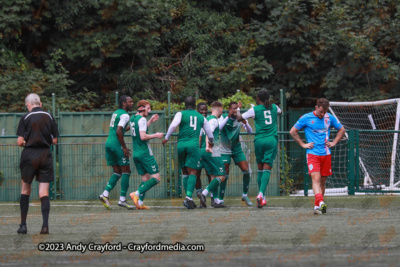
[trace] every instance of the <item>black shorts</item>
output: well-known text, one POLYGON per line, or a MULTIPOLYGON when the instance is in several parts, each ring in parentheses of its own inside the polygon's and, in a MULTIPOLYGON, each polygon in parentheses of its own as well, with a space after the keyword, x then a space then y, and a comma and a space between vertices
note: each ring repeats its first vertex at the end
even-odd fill
POLYGON ((31 184, 35 176, 37 181, 42 183, 46 183, 53 182, 54 180, 53 162, 52 155, 50 148, 25 148, 22 153, 20 162, 21 176, 22 180, 26 183, 31 184))

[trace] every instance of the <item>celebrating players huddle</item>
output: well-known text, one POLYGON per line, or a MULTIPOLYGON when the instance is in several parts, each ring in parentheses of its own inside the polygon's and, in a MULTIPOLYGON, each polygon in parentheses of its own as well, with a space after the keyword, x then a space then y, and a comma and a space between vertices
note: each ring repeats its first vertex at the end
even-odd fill
MULTIPOLYGON (((190 210, 198 207, 192 199, 194 188, 200 201, 200 208, 207 208, 206 198, 210 193, 211 205, 215 208, 225 208, 224 197, 229 175, 229 169, 232 159, 241 170, 243 174, 243 192, 241 200, 249 206, 253 205, 248 196, 250 179, 249 166, 241 147, 240 134, 242 126, 248 134, 254 131, 246 121, 252 117, 255 122, 255 154, 258 167, 257 181, 259 190, 256 200, 258 209, 266 205, 265 193, 269 182, 271 171, 277 152, 278 139, 277 124, 277 116, 281 114, 279 107, 269 101, 270 96, 267 90, 263 89, 257 93, 257 105, 251 108, 243 114, 240 113, 241 103, 233 102, 229 104, 228 114, 222 115, 223 109, 222 103, 218 101, 213 102, 211 106, 211 115, 207 117, 208 111, 206 103, 199 103, 196 110, 196 99, 190 96, 185 98, 185 111, 177 112, 161 144, 165 145, 174 131, 179 126, 178 142, 177 144, 179 165, 182 170, 183 184, 186 195, 183 205, 190 210), (203 190, 200 178, 202 168, 206 170, 209 184, 203 190)), ((126 195, 129 185, 130 168, 129 161, 131 150, 127 148, 123 138, 125 131, 130 131, 133 144, 133 159, 136 169, 142 180, 138 189, 130 194, 136 209, 149 209, 144 203, 145 193, 160 182, 159 168, 147 141, 155 138, 163 139, 164 133, 148 134, 148 127, 160 118, 155 114, 147 121, 151 106, 148 101, 142 100, 137 103, 137 113, 129 119, 128 112, 132 110, 133 103, 131 98, 124 95, 119 98, 119 109, 113 113, 110 124, 110 131, 106 143, 106 157, 108 166, 112 166, 114 172, 99 199, 107 209, 111 209, 109 194, 121 178, 121 192, 118 205, 130 209, 134 209, 126 200, 126 195)), ((329 103, 325 98, 316 105, 316 111, 305 115, 296 124, 290 132, 293 137, 303 148, 307 148, 309 167, 309 171, 313 181, 313 188, 316 199, 315 204, 315 214, 325 213, 327 207, 323 200, 326 178, 332 174, 330 152, 329 148, 334 146, 344 134, 344 128, 327 110, 329 103), (333 142, 329 142, 329 130, 331 125, 340 130, 333 142), (303 143, 296 132, 304 128, 309 144, 303 143)))

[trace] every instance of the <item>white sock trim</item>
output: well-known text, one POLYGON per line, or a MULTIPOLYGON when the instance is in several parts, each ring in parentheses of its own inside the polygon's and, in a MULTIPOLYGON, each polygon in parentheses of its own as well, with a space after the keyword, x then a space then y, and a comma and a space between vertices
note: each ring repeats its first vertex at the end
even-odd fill
POLYGON ((210 192, 206 189, 205 188, 202 192, 203 195, 206 196, 208 196, 206 195, 210 192))

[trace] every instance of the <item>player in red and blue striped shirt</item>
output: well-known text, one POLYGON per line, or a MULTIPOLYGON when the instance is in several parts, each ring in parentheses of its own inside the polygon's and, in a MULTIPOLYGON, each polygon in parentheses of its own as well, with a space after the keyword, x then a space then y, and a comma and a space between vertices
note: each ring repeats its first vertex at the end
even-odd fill
POLYGON ((309 173, 312 179, 312 185, 315 198, 314 214, 326 214, 327 206, 322 199, 325 192, 325 186, 327 177, 332 175, 331 158, 331 153, 330 148, 335 146, 343 136, 345 132, 343 125, 331 114, 327 112, 329 108, 329 101, 323 98, 319 98, 314 111, 306 114, 301 117, 291 129, 290 133, 294 140, 302 147, 307 149, 307 162, 309 173), (335 139, 331 142, 329 142, 330 129, 332 127, 339 130, 335 139), (297 132, 304 129, 307 141, 307 144, 302 141, 297 132))

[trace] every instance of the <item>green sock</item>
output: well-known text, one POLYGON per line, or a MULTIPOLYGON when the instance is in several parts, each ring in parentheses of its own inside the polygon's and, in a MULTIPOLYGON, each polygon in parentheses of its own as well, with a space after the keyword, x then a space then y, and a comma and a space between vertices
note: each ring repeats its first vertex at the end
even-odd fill
POLYGON ((183 188, 186 192, 187 188, 187 187, 189 175, 182 175, 183 184, 183 188))
POLYGON ((122 173, 121 182, 121 193, 120 197, 121 196, 125 197, 129 187, 129 181, 130 173, 122 173))
POLYGON ((218 188, 220 187, 216 186, 218 187, 214 187, 216 188, 211 191, 211 192, 213 196, 214 200, 217 199, 218 199, 218 188))
POLYGON ((259 192, 263 194, 263 196, 265 196, 265 192, 268 184, 269 182, 271 170, 264 170, 262 177, 261 185, 260 190, 259 192))
POLYGON ((257 182, 259 190, 261 187, 261 183, 263 174, 263 170, 258 170, 257 182))
POLYGON ((218 199, 222 201, 223 201, 226 187, 228 178, 229 178, 229 175, 225 175, 225 180, 222 182, 221 183, 219 187, 219 192, 218 199))
POLYGON ((210 192, 210 190, 213 194, 213 197, 216 198, 218 197, 218 191, 216 191, 216 194, 215 191, 216 190, 218 190, 218 187, 221 182, 221 179, 217 177, 218 178, 214 178, 209 184, 206 189, 210 192))
POLYGON ((190 175, 188 178, 187 183, 186 196, 190 198, 192 198, 192 196, 196 183, 196 175, 190 175))
POLYGON ((145 182, 143 186, 140 187, 138 191, 139 191, 139 195, 142 194, 143 194, 153 187, 159 183, 159 180, 155 178, 150 178, 149 180, 145 182))
POLYGON ((114 173, 110 178, 106 187, 105 190, 109 192, 114 188, 118 180, 120 179, 121 175, 121 174, 114 173))
MULTIPOLYGON (((139 200, 143 201, 145 197, 145 193, 143 193, 139 195, 139 200)), ((140 185, 139 186, 139 190, 140 188, 141 187, 147 182, 142 180, 140 185)))
POLYGON ((249 188, 250 179, 250 175, 248 171, 244 171, 246 172, 243 172, 243 194, 246 195, 247 195, 249 188))

